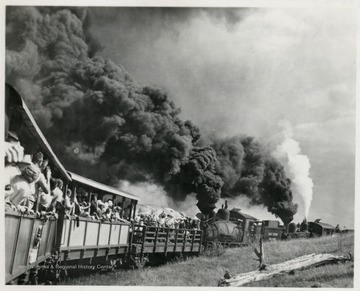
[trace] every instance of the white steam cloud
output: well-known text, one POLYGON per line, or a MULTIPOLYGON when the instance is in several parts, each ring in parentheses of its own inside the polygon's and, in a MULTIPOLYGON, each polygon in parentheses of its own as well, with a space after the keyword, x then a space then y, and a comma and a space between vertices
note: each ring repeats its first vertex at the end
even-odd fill
POLYGON ((303 198, 304 206, 304 214, 306 219, 308 216, 313 194, 313 182, 309 175, 310 165, 309 158, 305 155, 301 154, 301 149, 299 143, 293 137, 292 129, 291 125, 288 121, 282 120, 279 124, 283 130, 283 140, 280 145, 277 146, 275 150, 272 154, 276 158, 284 161, 286 165, 285 167, 289 175, 292 182, 292 188, 295 194, 295 195, 299 195, 303 198))

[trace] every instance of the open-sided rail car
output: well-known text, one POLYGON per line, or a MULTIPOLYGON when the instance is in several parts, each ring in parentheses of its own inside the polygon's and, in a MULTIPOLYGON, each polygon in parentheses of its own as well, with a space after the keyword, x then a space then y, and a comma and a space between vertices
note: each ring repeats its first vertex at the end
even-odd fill
MULTIPOLYGON (((57 219, 42 220, 35 217, 35 215, 23 215, 10 208, 5 211, 5 277, 6 283, 28 280, 31 272, 34 266, 45 264, 52 256, 57 233, 57 219)), ((33 154, 39 150, 45 154, 55 175, 67 182, 71 180, 71 178, 54 153, 35 121, 30 111, 18 93, 13 87, 6 85, 6 129, 15 132, 18 136, 22 145, 25 149, 25 154, 33 154)))
MULTIPOLYGON (((63 220, 62 234, 60 245, 61 261, 65 263, 75 260, 82 260, 90 263, 96 259, 108 261, 112 258, 117 259, 123 257, 128 253, 130 241, 131 230, 131 226, 130 222, 103 222, 89 218, 71 218, 58 217, 63 220)), ((69 172, 71 176, 72 180, 69 185, 73 194, 80 192, 87 197, 89 203, 92 196, 105 200, 109 198, 116 204, 120 204, 124 212, 124 220, 130 221, 134 217, 137 203, 139 199, 130 193, 124 192, 73 173, 69 172)))

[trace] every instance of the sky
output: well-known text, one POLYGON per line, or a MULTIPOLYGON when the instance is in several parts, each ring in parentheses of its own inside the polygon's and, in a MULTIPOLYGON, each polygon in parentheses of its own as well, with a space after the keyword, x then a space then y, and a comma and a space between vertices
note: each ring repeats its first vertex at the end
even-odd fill
MULTIPOLYGON (((181 116, 192 121, 199 126, 203 135, 215 135, 224 137, 236 134, 246 134, 256 137, 275 151, 282 142, 284 129, 278 124, 285 120, 291 129, 291 139, 297 144, 298 156, 309 162, 302 170, 307 171, 312 182, 312 198, 308 220, 320 218, 327 223, 354 228, 355 163, 356 65, 356 10, 347 8, 310 8, 192 9, 113 8, 91 8, 91 31, 104 47, 97 55, 111 59, 125 68, 140 85, 153 84, 166 89, 169 95, 182 110, 181 116)), ((229 203, 261 219, 274 219, 272 215, 260 207, 249 208, 244 198, 229 203)), ((301 221, 304 216, 304 203, 299 192, 294 190, 294 200, 300 207, 294 221, 301 221)), ((125 190, 141 191, 144 187, 137 185, 124 184, 125 190)), ((285 168, 290 176, 291 166, 284 160, 285 168)), ((155 193, 161 193, 161 189, 147 185, 155 193)))

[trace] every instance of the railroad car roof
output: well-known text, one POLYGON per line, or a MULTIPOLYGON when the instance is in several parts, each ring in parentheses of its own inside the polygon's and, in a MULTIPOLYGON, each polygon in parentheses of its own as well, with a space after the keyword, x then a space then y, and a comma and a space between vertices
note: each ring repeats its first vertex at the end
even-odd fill
POLYGON ((30 111, 23 99, 20 96, 22 105, 21 104, 20 112, 23 119, 30 132, 35 139, 39 145, 41 149, 46 155, 56 166, 61 173, 66 179, 70 181, 72 179, 71 178, 53 151, 51 147, 42 133, 30 111))
POLYGON ((320 222, 309 222, 311 223, 319 225, 323 227, 323 228, 330 229, 335 229, 335 227, 329 224, 320 222))
POLYGON ((106 185, 84 177, 69 171, 68 171, 73 181, 92 187, 105 192, 117 195, 139 201, 140 199, 136 196, 127 192, 120 190, 117 189, 106 185))

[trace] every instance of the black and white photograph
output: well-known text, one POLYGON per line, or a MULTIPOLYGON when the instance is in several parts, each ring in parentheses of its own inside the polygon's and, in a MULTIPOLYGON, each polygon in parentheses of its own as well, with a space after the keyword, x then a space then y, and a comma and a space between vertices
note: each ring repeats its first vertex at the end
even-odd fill
POLYGON ((3 86, 2 119, 4 163, 1 169, 5 193, 2 235, 3 271, 4 285, 213 287, 356 288, 355 216, 356 158, 357 13, 359 9, 357 1, 314 1, 301 5, 301 1, 272 1, 278 5, 248 5, 201 1, 186 5, 180 1, 132 3, 128 1, 88 3, 76 1, 42 5, 9 1, 3 6, 3 86))

